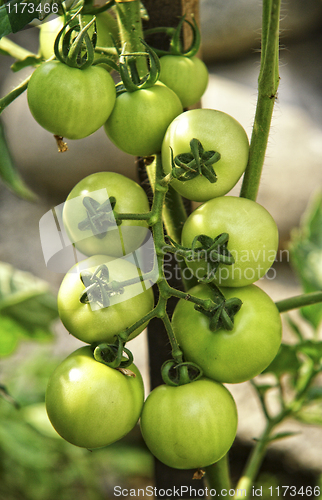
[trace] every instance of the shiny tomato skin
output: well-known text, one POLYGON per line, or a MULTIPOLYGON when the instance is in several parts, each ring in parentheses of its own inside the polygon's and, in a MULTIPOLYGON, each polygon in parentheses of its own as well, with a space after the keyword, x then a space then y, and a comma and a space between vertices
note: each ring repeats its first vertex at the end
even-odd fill
MULTIPOLYGON (((132 263, 122 259, 116 259, 105 256, 93 256, 75 265, 65 276, 60 286, 57 299, 59 316, 66 329, 75 337, 88 344, 97 343, 113 343, 116 339, 116 335, 123 331, 152 310, 154 303, 152 288, 147 288, 140 282, 124 287, 123 294, 110 297, 110 306, 95 309, 96 305, 84 304, 79 299, 85 288, 80 278, 80 273, 85 270, 94 272, 100 264, 104 264, 108 267, 110 281, 124 281, 138 276, 138 269, 132 263)), ((142 332, 146 325, 144 324, 129 335, 129 341, 142 332)))
POLYGON ((114 82, 111 76, 104 68, 92 66, 85 69, 72 68, 62 62, 55 60, 43 63, 34 71, 28 84, 27 95, 29 108, 36 121, 45 129, 53 134, 69 139, 81 139, 90 135, 100 128, 105 122, 111 113, 115 103, 116 93, 114 82))
MULTIPOLYGON (((223 233, 229 233, 229 239, 227 247, 235 259, 235 263, 231 265, 220 263, 213 281, 220 286, 233 287, 247 286, 262 278, 271 267, 275 259, 278 247, 278 229, 274 220, 267 210, 259 204, 251 200, 239 197, 225 196, 212 199, 199 206, 188 218, 183 226, 182 237, 182 245, 190 248, 194 238, 199 234, 203 234, 213 238, 223 233)), ((204 259, 196 257, 194 261, 186 261, 189 267, 198 280, 209 273, 209 267, 204 259)))
POLYGON ((90 346, 85 346, 78 349, 68 356, 56 369, 49 380, 46 393, 46 407, 48 416, 53 426, 62 437, 73 445, 90 449, 104 447, 122 438, 134 428, 140 416, 144 399, 144 389, 141 375, 134 363, 127 368, 136 376, 128 376, 95 360, 90 346))
POLYGON ((80 230, 77 225, 87 217, 87 212, 83 202, 84 197, 89 196, 101 204, 113 196, 116 200, 115 210, 119 213, 145 213, 149 211, 149 201, 142 187, 138 185, 135 181, 115 172, 97 172, 86 177, 77 183, 67 197, 63 210, 63 223, 70 241, 75 244, 76 248, 85 255, 105 254, 118 257, 131 253, 140 247, 147 234, 148 226, 146 221, 124 220, 120 226, 110 226, 105 236, 101 238, 94 236, 91 229, 80 230))
POLYGON ((183 109, 179 98, 173 91, 160 82, 158 82, 152 87, 131 92, 124 92, 117 97, 115 106, 109 118, 105 124, 105 131, 110 140, 120 149, 129 154, 137 156, 147 156, 158 153, 161 149, 163 138, 168 126, 176 116, 182 113, 183 109))
POLYGON ((228 390, 222 385, 206 378, 202 378, 196 381, 176 387, 165 385, 158 386, 150 394, 144 404, 140 422, 141 430, 145 442, 153 455, 159 460, 170 467, 181 469, 194 469, 206 467, 220 460, 229 450, 235 438, 237 427, 237 409, 233 398, 228 390))
MULTIPOLYGON (((173 329, 186 360, 194 362, 200 366, 205 376, 222 383, 241 383, 258 375, 269 365, 276 355, 281 343, 282 327, 279 311, 270 297, 262 290, 253 284, 242 288, 220 288, 226 299, 237 297, 243 302, 241 308, 234 317, 234 328, 230 331, 222 328, 214 332, 209 329, 209 317, 194 309, 194 303, 180 299, 175 309, 172 319, 173 329)), ((208 285, 201 284, 190 289, 188 293, 202 299, 208 299, 212 297, 211 291, 208 285)))
POLYGON ((181 181, 174 179, 171 183, 172 187, 183 196, 191 200, 204 202, 215 197, 222 196, 229 192, 236 184, 244 172, 247 165, 249 152, 249 144, 247 135, 241 124, 228 114, 217 110, 209 109, 192 109, 178 116, 169 126, 164 137, 161 153, 164 172, 168 174, 172 170, 171 155, 171 147, 174 159, 178 154, 191 153, 190 142, 194 137, 200 141, 205 151, 215 151, 221 154, 221 159, 213 165, 218 180, 213 184, 204 176, 198 176, 187 181, 181 181))
POLYGON ((204 93, 207 87, 209 76, 207 68, 203 61, 197 57, 189 57, 177 55, 164 55, 160 60, 161 69, 159 79, 162 82, 177 94, 181 101, 183 108, 186 108, 195 104, 198 102, 204 93))

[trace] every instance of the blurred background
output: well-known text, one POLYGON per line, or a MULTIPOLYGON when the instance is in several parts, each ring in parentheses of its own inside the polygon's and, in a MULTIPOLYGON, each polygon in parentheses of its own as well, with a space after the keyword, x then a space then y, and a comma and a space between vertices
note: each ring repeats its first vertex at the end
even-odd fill
MULTIPOLYGON (((37 290, 31 299, 26 296, 24 328, 7 319, 15 317, 10 308, 0 324, 1 351, 0 372, 0 388, 5 398, 0 400, 0 500, 34 500, 69 499, 76 493, 80 499, 112 499, 115 484, 134 488, 153 483, 153 460, 142 441, 137 428, 127 438, 108 448, 91 452, 73 447, 59 438, 49 425, 44 412, 44 393, 49 375, 62 359, 83 344, 70 336, 56 318, 55 297, 63 275, 49 271, 45 265, 40 244, 38 223, 41 217, 56 204, 62 203, 73 186, 87 174, 111 169, 137 180, 134 158, 120 152, 111 144, 102 130, 81 141, 68 141, 69 151, 59 155, 53 136, 39 126, 30 115, 25 93, 6 109, 2 116, 8 142, 15 164, 27 184, 40 196, 36 204, 19 199, 0 184, 0 280, 0 300, 8 283, 14 281, 25 292, 31 289, 37 290), (32 324, 31 311, 36 316, 40 301, 45 309, 45 317, 36 328, 32 324), (10 397, 4 392, 3 385, 10 391, 10 397)), ((301 292, 300 283, 289 261, 288 245, 293 229, 299 225, 303 214, 313 196, 322 190, 322 0, 289 0, 282 2, 280 67, 280 82, 265 165, 258 200, 275 218, 280 232, 280 247, 273 273, 258 284, 276 301, 301 292)), ((256 103, 260 53, 261 1, 255 0, 200 0, 202 47, 203 57, 210 71, 209 85, 202 102, 203 107, 222 110, 234 116, 244 127, 250 138, 256 103)), ((272 446, 259 481, 270 486, 282 484, 316 485, 322 469, 322 430, 321 426, 287 422, 285 429, 299 432, 298 436, 283 440, 272 446)), ((244 462, 254 437, 258 436, 265 423, 250 383, 228 386, 236 400, 239 412, 238 438, 231 454, 233 473, 237 476, 244 462)), ((0 87, 2 96, 24 79, 30 70, 14 73, 9 70, 13 60, 0 56, 0 87)), ((146 336, 142 334, 131 342, 130 347, 149 390, 146 336)), ((31 28, 9 37, 31 51, 38 52, 38 28, 31 28)), ((285 321, 284 338, 288 340, 289 332, 285 321)), ((238 196, 239 185, 230 193, 238 196)), ((322 257, 318 264, 322 276, 322 257)), ((292 317, 299 319, 296 312, 292 317)))

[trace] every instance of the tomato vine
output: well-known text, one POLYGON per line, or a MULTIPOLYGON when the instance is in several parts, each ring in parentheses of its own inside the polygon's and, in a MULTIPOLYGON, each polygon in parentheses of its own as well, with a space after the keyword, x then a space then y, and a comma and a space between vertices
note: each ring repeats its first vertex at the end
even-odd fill
MULTIPOLYGON (((165 53, 148 47, 143 35, 164 32, 172 37, 169 57, 192 59, 198 49, 199 35, 196 23, 181 19, 177 29, 160 27, 143 33, 139 0, 115 0, 100 8, 86 5, 82 13, 98 15, 111 6, 115 7, 120 39, 113 47, 96 47, 96 19, 84 20, 78 6, 60 30, 55 43, 55 54, 46 61, 4 40, 0 44, 2 50, 16 57, 23 66, 27 60, 36 68, 33 75, 0 100, 0 112, 27 88, 30 109, 36 120, 45 128, 61 138, 79 139, 88 136, 103 125, 108 136, 123 151, 143 158, 153 191, 153 203, 149 209, 147 198, 123 210, 121 190, 107 199, 101 199, 89 185, 75 187, 65 204, 63 216, 66 231, 76 249, 89 256, 88 260, 72 269, 62 283, 58 297, 60 317, 69 332, 90 345, 68 357, 53 375, 47 390, 47 407, 52 423, 61 435, 74 444, 91 448, 107 445, 130 431, 141 416, 141 430, 147 444, 156 457, 171 467, 204 469, 211 489, 230 489, 227 453, 236 434, 237 416, 232 398, 221 383, 238 383, 265 372, 282 354, 280 313, 322 301, 322 292, 314 292, 275 303, 253 284, 257 279, 233 279, 229 272, 240 265, 238 254, 249 249, 260 253, 263 246, 274 255, 271 260, 264 258, 260 278, 266 273, 275 257, 278 243, 277 228, 270 216, 256 202, 278 84, 280 0, 263 0, 261 64, 258 82, 258 99, 250 146, 244 130, 232 117, 213 110, 192 110, 183 112, 183 108, 195 104, 205 87, 205 79, 191 101, 157 80, 163 70, 156 53, 166 58, 165 53), (61 386, 61 378, 84 382, 84 369, 95 379, 98 365, 103 379, 117 377, 119 386, 136 387, 135 412, 129 403, 131 392, 118 410, 113 412, 114 395, 101 411, 110 413, 114 423, 125 408, 128 416, 123 426, 111 434, 106 425, 100 436, 84 437, 83 423, 75 415, 79 393, 66 404, 61 386), (139 334, 152 318, 161 318, 168 336, 172 357, 161 367, 164 385, 151 393, 143 406, 143 388, 127 342, 139 334), (113 258, 136 251, 145 238, 123 237, 120 251, 110 234, 111 225, 118 239, 123 228, 143 228, 152 232, 155 255, 152 269, 137 274, 137 266, 127 266, 125 274, 114 268, 113 258), (179 257, 184 291, 170 285, 165 275, 164 262, 166 253, 179 257), (138 285, 145 289, 137 300, 122 307, 116 300, 138 285), (188 218, 180 195, 205 203, 188 218), (193 42, 187 50, 183 50, 180 33, 185 22, 193 31, 193 42), (115 89, 111 76, 100 65, 105 64, 119 71, 122 81, 115 89), (222 121, 232 134, 222 142, 212 143, 214 129, 220 137, 222 121), (225 196, 245 171, 240 197, 225 196), (69 106, 55 114, 53 103, 64 87, 63 101, 69 106), (192 418, 185 410, 193 399, 201 406, 192 418), (245 370, 230 360, 239 353, 248 362, 245 370), (167 307, 170 298, 180 299, 174 313, 170 319, 167 307), (157 283, 158 298, 155 306, 147 283, 157 283), (207 392, 220 402, 216 408, 210 408, 207 392), (198 419, 207 417, 207 432, 199 428, 198 419), (70 201, 79 197, 81 204, 69 212, 70 201), (171 410, 180 416, 179 426, 173 425, 171 410), (224 186, 218 181, 223 175, 234 177, 224 186), (226 281, 217 279, 221 269, 227 270, 226 281), (93 100, 81 108, 87 91, 93 100), (209 131, 201 128, 206 111, 209 131), (160 402, 170 408, 164 416, 160 402), (158 431, 164 436, 160 445, 157 441, 158 431), (74 76, 70 92, 68 81, 73 72, 74 76), (156 106, 153 114, 148 113, 152 102, 156 106), (197 275, 194 260, 203 272, 197 275), (191 279, 185 278, 185 271, 191 271, 191 279), (194 428, 188 438, 185 431, 194 428), (256 344, 256 355, 250 353, 256 344), (259 320, 257 306, 263 316, 259 320), (115 321, 117 328, 108 327, 115 321), (185 131, 183 140, 179 130, 185 131), (252 239, 252 225, 256 233, 252 239), (89 74, 88 81, 80 85, 89 74), (72 292, 76 298, 72 304, 72 292)), ((301 339, 294 357, 301 353, 308 356, 307 365, 294 381, 294 396, 286 403, 283 398, 283 381, 277 376, 276 386, 280 392, 281 409, 275 416, 271 416, 266 400, 267 387, 252 381, 266 419, 266 427, 251 455, 237 487, 249 494, 269 443, 286 436, 273 431, 285 418, 297 414, 302 409, 314 379, 321 370, 319 346, 301 339)), ((104 388, 99 381, 95 387, 92 403, 96 409, 101 405, 104 388)), ((91 418, 90 404, 81 400, 83 417, 91 418)), ((137 186, 124 183, 123 189, 128 197, 137 186)), ((107 189, 113 191, 111 178, 107 189)))

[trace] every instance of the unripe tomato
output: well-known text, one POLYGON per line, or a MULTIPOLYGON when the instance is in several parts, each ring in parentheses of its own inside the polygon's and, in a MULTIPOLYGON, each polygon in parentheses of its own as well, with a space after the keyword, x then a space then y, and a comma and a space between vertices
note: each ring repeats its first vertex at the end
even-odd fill
POLYGON ((99 234, 100 237, 94 236, 92 229, 88 228, 84 230, 79 229, 78 224, 86 219, 88 213, 83 203, 84 197, 91 197, 101 205, 113 196, 116 200, 115 209, 118 213, 145 213, 149 211, 149 204, 148 199, 142 187, 127 177, 115 172, 97 172, 86 177, 76 184, 67 197, 63 210, 63 221, 65 229, 70 240, 80 252, 88 256, 102 254, 119 257, 130 253, 138 249, 146 237, 148 225, 145 220, 123 220, 119 227, 115 224, 108 227, 106 233, 99 234))
MULTIPOLYGON (((235 263, 231 265, 220 263, 217 271, 214 275, 214 282, 220 286, 239 287, 251 284, 263 277, 274 262, 278 246, 278 230, 274 220, 264 207, 254 201, 239 197, 225 196, 212 199, 199 206, 188 218, 183 226, 182 237, 182 245, 190 248, 195 236, 202 234, 214 238, 223 233, 229 233, 229 239, 227 248, 235 259, 235 263)), ((207 261, 203 258, 196 256, 195 260, 187 261, 187 265, 199 280, 208 275, 211 279, 211 255, 207 261)))
MULTIPOLYGON (((130 262, 123 259, 116 259, 106 256, 93 256, 75 265, 64 277, 59 290, 57 299, 59 316, 66 329, 74 336, 85 343, 113 343, 117 334, 123 331, 152 310, 154 303, 152 288, 147 288, 139 281, 131 285, 124 287, 124 291, 121 295, 117 293, 110 297, 110 305, 106 307, 100 307, 92 303, 80 303, 80 297, 86 288, 81 280, 81 272, 85 270, 93 273, 99 265, 106 264, 109 271, 109 281, 123 281, 134 278, 139 278, 139 270, 130 262)), ((147 324, 143 324, 129 336, 129 341, 142 332, 147 324)))
POLYGON ((212 198, 221 196, 229 192, 235 185, 245 170, 248 161, 249 149, 249 144, 247 135, 241 124, 229 115, 223 112, 211 109, 193 109, 181 114, 174 119, 167 129, 162 146, 162 165, 166 175, 172 170, 171 149, 172 149, 174 159, 178 155, 191 152, 190 143, 191 139, 198 139, 202 145, 205 151, 216 151, 221 155, 220 160, 213 164, 213 168, 217 176, 217 181, 212 183, 203 175, 199 175, 193 179, 182 181, 175 179, 171 182, 172 187, 183 196, 193 201, 206 201, 212 198))
POLYGON ((208 466, 220 460, 229 450, 235 438, 237 429, 237 409, 233 398, 228 390, 224 386, 209 379, 204 378, 184 385, 175 387, 166 385, 159 386, 151 392, 144 404, 140 422, 142 435, 148 447, 153 455, 166 465, 179 469, 194 469, 208 466))
POLYGON ((113 79, 104 68, 92 66, 85 69, 73 68, 57 60, 43 63, 34 71, 28 85, 27 95, 29 107, 34 118, 41 126, 53 134, 69 139, 80 139, 90 135, 101 127, 109 116, 115 104, 116 93, 113 79))
POLYGON ((141 375, 134 363, 127 368, 136 376, 128 376, 95 360, 90 346, 86 346, 78 349, 68 356, 56 369, 49 380, 46 393, 46 407, 49 419, 56 430, 65 440, 77 446, 92 449, 106 446, 122 438, 134 428, 140 416, 144 399, 144 388, 141 375))
MULTIPOLYGON (((281 343, 282 327, 279 311, 270 297, 262 290, 254 285, 238 288, 220 288, 226 299, 237 297, 243 302, 241 308, 234 317, 234 325, 232 330, 219 329, 213 332, 209 329, 210 318, 195 309, 192 302, 180 299, 175 309, 172 319, 173 329, 186 360, 193 362, 200 366, 205 376, 223 383, 241 383, 258 375, 269 365, 276 355, 281 343)), ((211 290, 208 285, 201 284, 190 289, 189 294, 205 300, 213 297, 211 290)))
POLYGON ((207 68, 203 61, 197 57, 189 57, 177 55, 166 55, 160 58, 161 69, 159 79, 162 82, 177 94, 181 101, 183 107, 186 108, 195 104, 198 102, 204 93, 207 87, 209 77, 207 68))
POLYGON ((125 152, 137 156, 146 156, 158 153, 161 149, 162 142, 167 128, 174 118, 183 111, 182 105, 178 96, 161 82, 158 82, 152 87, 131 92, 124 92, 117 97, 114 109, 105 125, 105 131, 110 140, 120 149, 125 152))

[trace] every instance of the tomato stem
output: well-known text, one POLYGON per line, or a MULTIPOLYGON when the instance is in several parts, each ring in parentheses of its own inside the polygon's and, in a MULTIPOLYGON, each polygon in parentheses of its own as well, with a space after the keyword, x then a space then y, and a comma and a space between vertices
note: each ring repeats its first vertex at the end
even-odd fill
POLYGON ((285 299, 280 301, 276 302, 276 305, 280 313, 286 312, 295 309, 315 304, 322 302, 322 291, 317 291, 319 292, 314 292, 303 294, 285 299))
POLYGON ((279 44, 279 26, 280 8, 281 0, 263 0, 262 29, 262 41, 261 66, 258 81, 258 97, 256 110, 250 146, 249 159, 245 173, 241 190, 240 196, 255 201, 257 197, 263 165, 265 157, 274 105, 276 99, 279 80, 278 66, 279 44))
POLYGON ((230 472, 229 465, 229 455, 228 453, 214 464, 205 468, 207 482, 210 490, 216 490, 216 495, 210 495, 210 498, 221 498, 220 493, 222 490, 229 491, 231 488, 230 472))
POLYGON ((26 90, 28 86, 28 84, 32 75, 30 75, 16 87, 5 96, 4 97, 0 99, 0 113, 1 115, 2 111, 26 90))
MULTIPOLYGON (((133 1, 121 2, 116 2, 116 11, 119 29, 121 43, 121 47, 125 46, 127 52, 141 52, 145 50, 141 40, 144 39, 140 11, 140 0, 131 0, 133 1)), ((140 77, 143 77, 147 72, 147 62, 145 58, 139 57, 136 59, 137 65, 137 69, 140 77)))

